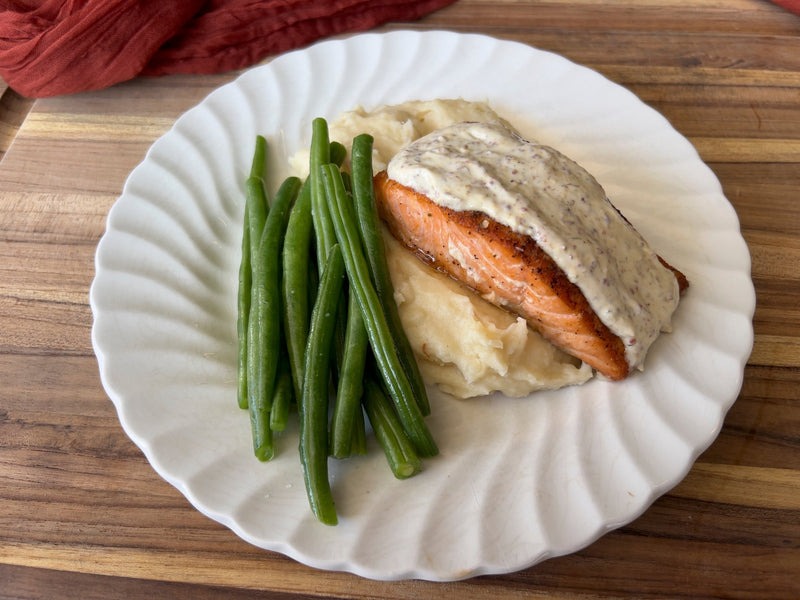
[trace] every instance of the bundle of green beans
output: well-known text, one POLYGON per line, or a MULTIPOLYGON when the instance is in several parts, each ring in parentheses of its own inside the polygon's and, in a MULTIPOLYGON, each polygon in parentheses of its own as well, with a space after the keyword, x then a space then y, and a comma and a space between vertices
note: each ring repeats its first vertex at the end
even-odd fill
POLYGON ((403 479, 420 472, 421 459, 439 453, 423 418, 431 412, 424 385, 397 312, 375 205, 372 171, 372 137, 364 134, 353 139, 350 174, 340 169, 347 151, 340 143, 329 141, 327 121, 320 118, 313 120, 309 175, 305 183, 292 176, 285 180, 270 203, 264 183, 266 140, 258 135, 248 182, 239 277, 238 320, 239 352, 238 405, 250 413, 254 453, 259 460, 269 460, 274 454, 273 433, 284 429, 293 405, 299 414, 299 451, 310 508, 322 523, 333 525, 338 521, 328 474, 328 457, 341 458, 366 452, 366 425, 368 421, 395 477, 403 479))

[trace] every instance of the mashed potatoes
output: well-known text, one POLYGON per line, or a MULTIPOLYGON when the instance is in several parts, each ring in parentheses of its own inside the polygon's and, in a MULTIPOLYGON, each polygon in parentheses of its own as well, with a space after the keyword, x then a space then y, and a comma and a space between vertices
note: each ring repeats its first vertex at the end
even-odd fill
MULTIPOLYGON (((436 100, 432 101, 412 101, 393 106, 384 106, 368 113, 361 107, 343 113, 329 123, 329 138, 345 145, 349 150, 354 137, 362 133, 368 133, 374 137, 373 152, 373 168, 376 173, 385 169, 389 161, 398 151, 417 139, 437 129, 462 121, 473 121, 490 122, 502 119, 485 103, 476 103, 459 100, 436 100)), ((308 172, 309 152, 307 148, 290 157, 290 165, 296 175, 305 176, 308 172)))
MULTIPOLYGON (((412 346, 417 354, 424 379, 429 384, 435 383, 444 391, 460 398, 479 396, 498 391, 508 396, 519 397, 540 389, 550 389, 586 382, 592 375, 592 369, 557 349, 528 327, 524 320, 490 304, 457 282, 425 265, 396 241, 387 231, 385 235, 389 265, 401 319, 412 346)), ((393 155, 416 139, 444 126, 463 121, 488 122, 502 120, 488 105, 457 100, 411 101, 367 112, 360 108, 341 115, 329 125, 330 138, 350 147, 353 138, 360 133, 369 133, 374 137, 373 166, 375 173, 384 169, 393 155)), ((302 176, 308 173, 308 151, 298 153, 290 160, 293 171, 302 176)))

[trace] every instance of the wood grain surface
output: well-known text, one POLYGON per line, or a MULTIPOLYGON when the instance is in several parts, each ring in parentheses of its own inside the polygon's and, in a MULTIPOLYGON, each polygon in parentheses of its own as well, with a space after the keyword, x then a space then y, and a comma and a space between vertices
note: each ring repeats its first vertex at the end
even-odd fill
POLYGON ((413 24, 389 24, 381 29, 442 29, 484 33, 550 50, 596 70, 634 92, 690 140, 720 180, 739 217, 752 257, 752 274, 757 294, 754 348, 746 369, 742 390, 714 444, 700 456, 684 481, 657 501, 641 517, 573 555, 552 559, 521 572, 443 584, 416 581, 374 582, 348 574, 313 570, 281 555, 256 549, 195 510, 177 490, 159 478, 124 432, 100 383, 90 338, 92 318, 87 295, 94 273, 94 253, 109 211, 130 171, 179 115, 236 75, 141 79, 100 91, 31 102, 0 85, 0 514, 0 598, 31 598, 338 598, 732 598, 800 598, 800 161, 800 17, 761 0, 610 0, 461 0, 413 24))

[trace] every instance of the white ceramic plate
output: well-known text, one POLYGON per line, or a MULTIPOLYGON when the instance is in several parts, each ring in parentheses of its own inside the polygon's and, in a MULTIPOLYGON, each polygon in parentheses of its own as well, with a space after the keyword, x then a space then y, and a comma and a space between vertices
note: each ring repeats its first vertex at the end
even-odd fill
POLYGON ((104 386, 116 406, 123 427, 161 476, 178 488, 192 504, 251 543, 323 569, 347 570, 369 578, 449 580, 516 570, 582 548, 607 531, 630 522, 684 477, 696 457, 714 440, 740 388, 745 363, 751 349, 754 301, 749 255, 734 212, 718 182, 687 141, 666 120, 621 87, 558 56, 523 45, 482 36, 437 32, 397 32, 330 41, 282 56, 220 88, 179 119, 130 176, 108 219, 107 231, 99 245, 91 301, 94 314, 93 340, 104 386), (256 132, 269 138, 273 182, 279 177, 288 155, 309 143, 311 120, 319 115, 331 119, 344 110, 444 96, 487 101, 528 136, 557 147, 594 173, 617 205, 663 256, 686 273, 693 284, 674 318, 674 333, 660 337, 648 356, 647 371, 615 385, 598 379, 583 386, 516 400, 496 397, 460 402, 431 390, 433 413, 428 421, 442 452, 426 462, 423 474, 406 481, 394 480, 377 445, 366 457, 332 463, 332 483, 341 523, 333 528, 317 523, 308 509, 297 453, 296 427, 278 438, 278 457, 265 465, 252 457, 248 418, 236 405, 236 288, 245 179, 256 132))

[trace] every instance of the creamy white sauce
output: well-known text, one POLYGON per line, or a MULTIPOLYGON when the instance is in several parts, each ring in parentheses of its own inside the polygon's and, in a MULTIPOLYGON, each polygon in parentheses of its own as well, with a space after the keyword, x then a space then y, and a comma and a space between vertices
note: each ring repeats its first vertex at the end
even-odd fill
POLYGON ((656 254, 645 241, 620 215, 608 200, 602 187, 585 169, 550 147, 524 140, 503 122, 484 123, 464 122, 437 130, 417 140, 396 154, 389 163, 387 170, 390 178, 428 197, 439 205, 458 211, 479 211, 519 233, 533 238, 579 288, 602 322, 625 343, 627 363, 633 368, 641 366, 648 349, 661 330, 668 330, 671 317, 679 301, 679 288, 674 274, 660 263, 656 254))

